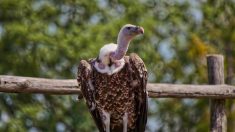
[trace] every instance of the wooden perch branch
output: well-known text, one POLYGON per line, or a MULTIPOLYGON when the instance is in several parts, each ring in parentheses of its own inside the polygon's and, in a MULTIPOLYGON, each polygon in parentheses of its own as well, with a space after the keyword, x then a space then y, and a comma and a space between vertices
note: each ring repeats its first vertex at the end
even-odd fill
POLYGON ((8 76, 0 75, 0 92, 13 93, 34 93, 53 94, 81 94, 79 87, 78 89, 78 84, 76 81, 76 79, 66 80, 54 79, 50 79, 36 78, 28 77, 8 76))
POLYGON ((235 98, 235 86, 225 85, 195 85, 177 84, 148 84, 147 87, 149 95, 149 97, 155 98, 162 97, 183 98, 235 98))
MULTIPOLYGON (((50 79, 34 78, 28 77, 6 76, 1 76, 0 74, 0 92, 11 93, 32 93, 55 94, 81 94, 80 88, 78 86, 76 79, 63 80, 57 79, 50 79)), ((170 97, 177 98, 235 98, 235 86, 225 85, 196 85, 174 84, 165 84, 149 83, 147 86, 149 97, 154 98, 158 98, 162 97, 166 98, 170 97)))

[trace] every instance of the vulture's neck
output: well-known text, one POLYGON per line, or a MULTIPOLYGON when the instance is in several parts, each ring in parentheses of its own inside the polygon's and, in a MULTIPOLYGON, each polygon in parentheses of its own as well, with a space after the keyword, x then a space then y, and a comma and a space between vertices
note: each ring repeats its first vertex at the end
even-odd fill
POLYGON ((131 39, 125 36, 120 33, 119 33, 117 41, 117 46, 118 44, 117 48, 114 53, 113 58, 113 59, 118 60, 122 59, 125 55, 128 49, 129 44, 131 39))

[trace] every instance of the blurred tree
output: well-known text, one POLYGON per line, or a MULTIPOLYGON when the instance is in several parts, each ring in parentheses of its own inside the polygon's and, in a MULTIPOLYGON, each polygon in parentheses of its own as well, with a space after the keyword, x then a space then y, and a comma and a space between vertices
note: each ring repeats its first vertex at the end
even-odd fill
MULTIPOLYGON (((235 4, 234 0, 221 1, 205 0, 196 1, 176 0, 142 0, 130 1, 122 0, 118 1, 98 0, 89 1, 83 0, 20 0, 0 0, 0 74, 41 77, 54 78, 75 78, 76 74, 77 66, 80 60, 96 57, 99 51, 100 47, 106 43, 115 42, 119 30, 121 26, 127 23, 131 23, 143 26, 146 32, 144 36, 138 39, 134 40, 130 46, 129 52, 135 52, 139 54, 145 62, 149 72, 149 82, 180 83, 200 84, 207 83, 207 77, 205 56, 209 53, 224 53, 226 60, 227 82, 231 84, 235 83, 234 79, 235 51, 233 44, 235 41, 235 31, 233 30, 235 26, 235 4)), ((58 96, 35 94, 36 95, 22 94, 6 94, 0 93, 0 131, 94 131, 95 127, 93 121, 88 113, 83 101, 77 103, 75 96, 58 96)), ((148 127, 148 131, 207 131, 209 127, 209 113, 208 108, 209 104, 207 100, 173 99, 150 99, 150 105, 148 127)), ((228 102, 229 124, 229 131, 235 130, 234 125, 235 118, 233 101, 228 102)))
MULTIPOLYGON (((208 5, 204 5, 202 6, 204 10, 205 18, 208 18, 204 20, 202 24, 202 28, 207 28, 207 34, 204 34, 203 40, 204 38, 204 40, 214 44, 217 48, 219 52, 224 54, 226 63, 226 68, 227 74, 225 79, 225 83, 234 85, 235 83, 234 70, 235 72, 235 49, 234 45, 235 41, 234 37, 235 35, 235 15, 234 17, 235 11, 235 1, 230 0, 226 1, 216 1, 210 0, 208 5)), ((235 113, 234 109, 235 105, 233 100, 229 100, 228 102, 227 100, 228 126, 228 131, 232 131, 231 132, 235 130, 235 113)))

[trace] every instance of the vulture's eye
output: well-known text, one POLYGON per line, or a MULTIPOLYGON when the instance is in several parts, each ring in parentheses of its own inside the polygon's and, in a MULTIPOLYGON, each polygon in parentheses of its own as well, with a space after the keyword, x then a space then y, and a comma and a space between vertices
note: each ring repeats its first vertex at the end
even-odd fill
POLYGON ((132 27, 127 27, 128 30, 132 29, 130 28, 132 27))

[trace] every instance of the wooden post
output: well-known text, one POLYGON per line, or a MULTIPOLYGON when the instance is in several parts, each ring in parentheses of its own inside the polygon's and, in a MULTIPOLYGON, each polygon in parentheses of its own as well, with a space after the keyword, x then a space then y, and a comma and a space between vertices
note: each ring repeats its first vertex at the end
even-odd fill
MULTIPOLYGON (((227 130, 227 120, 225 110, 225 99, 211 99, 210 102, 210 131, 213 132, 226 132, 227 130)), ((207 58, 208 76, 209 84, 211 85, 215 85, 224 84, 224 60, 222 55, 208 55, 207 58)))

